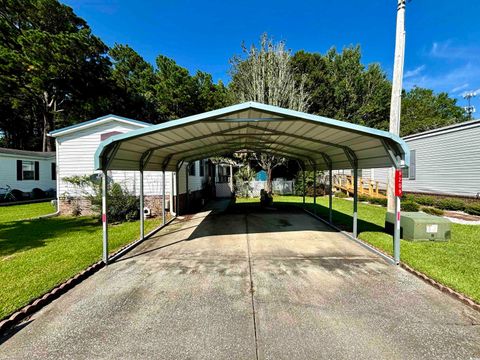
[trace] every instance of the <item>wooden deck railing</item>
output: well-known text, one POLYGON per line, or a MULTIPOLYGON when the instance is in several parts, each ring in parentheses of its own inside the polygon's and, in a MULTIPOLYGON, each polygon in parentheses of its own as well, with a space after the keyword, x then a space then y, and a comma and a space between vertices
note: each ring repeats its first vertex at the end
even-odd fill
MULTIPOLYGON (((386 184, 374 180, 366 179, 359 177, 358 180, 358 195, 366 195, 371 197, 382 198, 386 198, 386 195, 380 190, 384 190, 387 188, 386 184)), ((354 185, 353 176, 349 175, 337 174, 333 178, 333 185, 336 191, 342 191, 347 193, 348 196, 353 195, 354 189, 354 185)))

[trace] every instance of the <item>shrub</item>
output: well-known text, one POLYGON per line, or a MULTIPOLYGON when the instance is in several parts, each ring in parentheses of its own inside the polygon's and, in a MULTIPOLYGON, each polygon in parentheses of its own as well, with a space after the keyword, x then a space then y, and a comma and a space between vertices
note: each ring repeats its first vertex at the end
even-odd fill
POLYGON ((403 201, 410 201, 415 202, 415 196, 412 194, 408 194, 404 193, 401 199, 403 201))
POLYGON ((434 198, 430 196, 415 196, 414 199, 415 202, 421 205, 428 206, 435 206, 437 202, 438 201, 434 198))
POLYGON ((11 195, 13 195, 15 199, 14 201, 20 201, 24 199, 25 197, 23 192, 17 189, 13 189, 12 191, 11 189, 11 195))
MULTIPOLYGON (((140 218, 139 198, 130 193, 126 188, 122 188, 120 184, 114 182, 110 179, 108 179, 109 186, 108 193, 108 206, 107 215, 109 220, 113 222, 121 222, 135 220, 140 218)), ((86 199, 90 200, 93 210, 99 215, 101 214, 102 202, 101 178, 96 176, 87 176, 76 176, 63 178, 63 180, 72 184, 80 189, 86 199)))
POLYGON ((428 214, 434 215, 437 216, 441 216, 445 213, 444 212, 443 210, 432 207, 422 207, 421 210, 422 211, 428 214))
POLYGON ((402 211, 411 212, 415 212, 419 211, 419 206, 417 203, 408 200, 401 203, 401 209, 402 211))
POLYGON ((340 198, 347 198, 348 196, 347 194, 340 191, 334 193, 335 197, 340 198))
POLYGON ((446 210, 460 211, 464 210, 466 205, 464 201, 457 199, 451 199, 445 198, 439 200, 436 205, 438 208, 446 210))
POLYGON ((476 215, 480 216, 480 203, 470 203, 465 206, 465 212, 472 215, 476 215))
POLYGON ((367 195, 361 194, 362 195, 358 195, 358 201, 364 202, 366 201, 370 201, 370 199, 367 195))
POLYGON ((385 198, 376 198, 372 197, 368 199, 371 204, 375 204, 380 205, 384 207, 387 206, 387 199, 385 198))
POLYGON ((46 197, 46 194, 42 189, 38 188, 33 188, 31 194, 32 192, 32 198, 35 199, 42 199, 46 197))

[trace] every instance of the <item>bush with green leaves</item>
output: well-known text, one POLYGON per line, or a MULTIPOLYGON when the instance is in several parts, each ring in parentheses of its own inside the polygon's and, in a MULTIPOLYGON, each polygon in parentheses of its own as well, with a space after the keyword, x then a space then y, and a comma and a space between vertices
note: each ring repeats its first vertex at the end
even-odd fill
POLYGON ((436 207, 422 207, 421 210, 422 211, 425 213, 437 216, 443 216, 444 212, 443 210, 435 208, 436 207))
POLYGON ((373 204, 380 205, 384 207, 388 206, 387 205, 387 199, 385 198, 380 198, 370 197, 369 200, 370 203, 373 204))
POLYGON ((255 171, 250 167, 248 163, 240 167, 236 174, 234 175, 235 183, 235 190, 237 195, 241 197, 248 197, 252 194, 253 187, 251 187, 250 183, 255 177, 255 171))
POLYGON ((42 199, 46 198, 47 194, 46 196, 46 192, 39 188, 33 188, 32 191, 32 198, 35 199, 42 199))
POLYGON ((469 214, 474 215, 480 216, 480 203, 470 203, 465 206, 465 212, 469 214))
MULTIPOLYGON (((118 183, 113 182, 112 178, 108 178, 108 199, 107 216, 110 222, 120 222, 138 220, 140 216, 139 202, 139 198, 132 194, 118 183)), ((83 196, 91 202, 92 209, 99 217, 101 213, 102 202, 101 177, 94 175, 86 175, 82 176, 63 177, 63 180, 73 185, 80 190, 83 196)))
POLYGON ((340 198, 346 198, 349 196, 345 193, 340 191, 338 191, 334 193, 335 197, 340 198))
POLYGON ((406 201, 401 202, 401 209, 402 211, 411 212, 418 212, 420 207, 419 206, 418 204, 413 201, 408 200, 406 201))
POLYGON ((428 206, 431 207, 436 205, 437 201, 434 197, 430 196, 414 196, 414 201, 419 204, 424 206, 428 206))
POLYGON ((437 201, 436 206, 441 209, 448 210, 458 211, 462 211, 464 210, 466 205, 465 202, 459 199, 445 198, 444 198, 437 201))

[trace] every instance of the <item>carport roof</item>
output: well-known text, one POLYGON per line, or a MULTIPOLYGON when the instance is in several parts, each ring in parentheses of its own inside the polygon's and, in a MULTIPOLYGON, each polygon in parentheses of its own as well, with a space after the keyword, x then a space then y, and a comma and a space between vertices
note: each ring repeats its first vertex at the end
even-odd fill
POLYGON ((302 161, 308 169, 316 166, 318 170, 333 169, 364 168, 397 167, 409 165, 409 153, 407 144, 399 137, 391 133, 346 122, 254 102, 248 102, 220 109, 147 127, 111 137, 100 144, 95 155, 95 167, 99 169, 120 170, 175 171, 177 164, 182 161, 189 162, 242 150, 264 152, 302 161))

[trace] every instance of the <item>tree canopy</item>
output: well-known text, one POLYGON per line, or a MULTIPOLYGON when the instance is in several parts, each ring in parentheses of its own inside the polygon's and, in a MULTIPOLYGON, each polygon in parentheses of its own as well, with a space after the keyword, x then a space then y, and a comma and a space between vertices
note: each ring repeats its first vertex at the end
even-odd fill
MULTIPOLYGON (((128 45, 116 44, 110 48, 94 35, 86 22, 75 14, 71 8, 55 0, 1 0, 0 5, 0 146, 31 150, 53 150, 54 142, 46 135, 52 130, 110 113, 157 123, 222 107, 238 102, 251 100, 308 112, 381 129, 388 130, 391 83, 379 64, 363 65, 360 46, 346 47, 340 52, 333 48, 324 54, 301 51, 293 54, 282 41, 275 43, 265 34, 261 36, 258 46, 242 47, 242 55, 231 58, 230 84, 215 83, 211 75, 200 70, 193 74, 170 58, 159 54, 154 65, 150 63, 128 45)), ((401 135, 405 135, 466 120, 462 109, 445 93, 436 94, 430 89, 414 88, 403 92, 401 135)))

